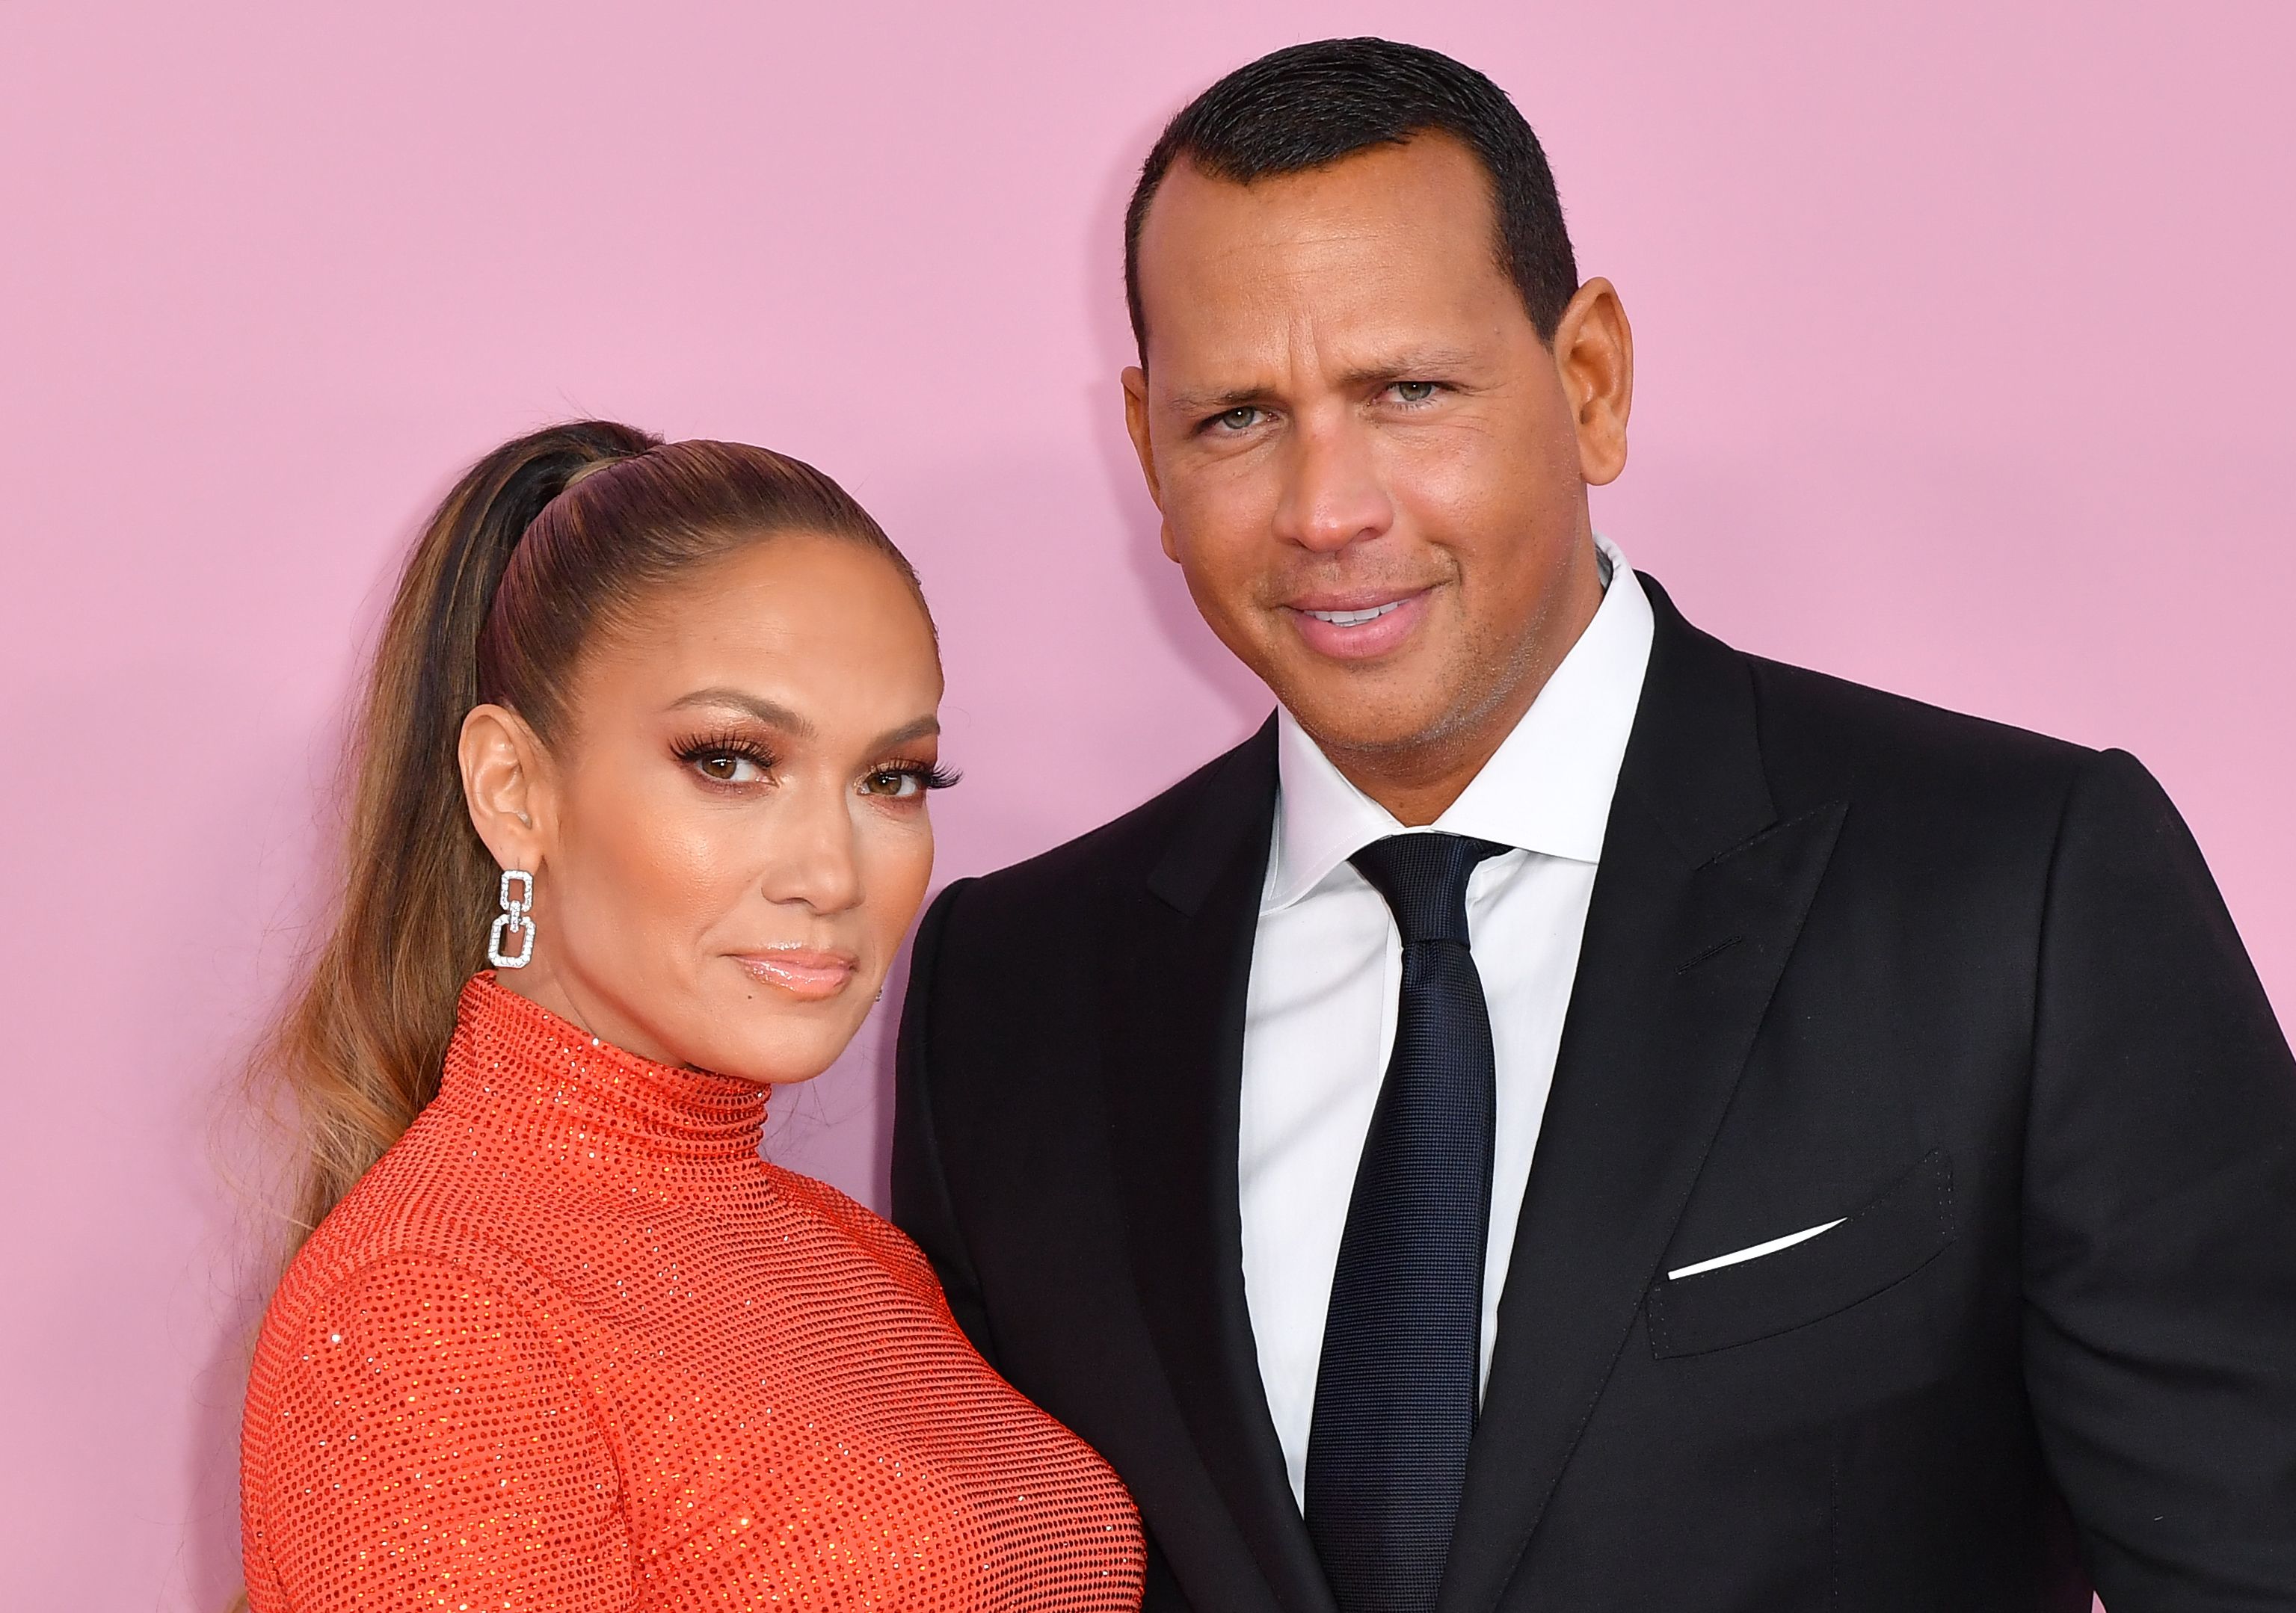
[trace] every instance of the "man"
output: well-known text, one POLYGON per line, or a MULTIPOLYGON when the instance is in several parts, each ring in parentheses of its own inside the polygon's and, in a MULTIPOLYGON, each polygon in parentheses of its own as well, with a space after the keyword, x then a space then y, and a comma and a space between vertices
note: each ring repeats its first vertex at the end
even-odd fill
POLYGON ((1128 221, 1128 268, 1141 363, 1123 378, 1128 421, 1173 557, 1210 625, 1281 703, 1261 733, 1133 814, 1031 862, 946 891, 921 929, 903 1030, 894 1210, 937 1265, 958 1318, 1004 1374, 1106 1453, 1135 1491, 1152 1538, 1149 1606, 1207 1609, 2296 1609, 2296 1067, 2190 835, 2140 766, 1744 656, 1700 632, 1590 528, 1586 493, 1624 464, 1632 340, 1616 291, 1578 274, 1543 155, 1513 105, 1483 77, 1431 52, 1357 39, 1283 50, 1231 75, 1177 116, 1146 161, 1128 221))

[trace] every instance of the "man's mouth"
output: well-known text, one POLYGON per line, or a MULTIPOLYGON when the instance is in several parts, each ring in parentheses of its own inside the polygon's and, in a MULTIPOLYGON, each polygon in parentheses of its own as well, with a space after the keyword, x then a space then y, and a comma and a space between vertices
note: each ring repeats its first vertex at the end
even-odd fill
POLYGON ((1349 610, 1303 610, 1302 614, 1339 626, 1350 627, 1374 620, 1398 609, 1405 602, 1398 600, 1366 609, 1349 610))
POLYGON ((1365 660, 1390 654, 1411 638, 1425 611, 1431 589, 1424 588, 1396 595, 1384 591, 1360 590, 1351 597, 1342 594, 1305 595, 1285 607, 1303 643, 1312 653, 1341 660, 1365 660))

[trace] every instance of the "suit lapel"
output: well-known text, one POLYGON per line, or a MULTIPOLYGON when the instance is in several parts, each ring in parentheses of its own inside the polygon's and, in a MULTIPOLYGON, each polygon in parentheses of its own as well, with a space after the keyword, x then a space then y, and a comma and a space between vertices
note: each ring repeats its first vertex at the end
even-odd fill
POLYGON ((1516 1568, 1628 1335, 1719 1124, 1833 845, 1844 812, 1840 802, 1777 823, 1759 765, 1751 675, 1744 659, 1686 625, 1655 584, 1645 578, 1658 620, 1651 662, 1606 835, 1570 1009, 1500 1306, 1496 1345, 1451 1557, 1438 1605, 1442 1613, 1478 1613, 1495 1605, 1516 1568))
POLYGON ((1103 938, 1103 1013, 1109 1030, 1107 1075, 1111 1136, 1135 1277, 1165 1371, 1194 1442, 1281 1607, 1293 1613, 1332 1613, 1333 1604, 1292 1494, 1262 1387, 1242 1281, 1237 1142, 1246 989, 1276 797, 1274 722, 1211 767, 1145 884, 1120 895, 1117 918, 1103 938))

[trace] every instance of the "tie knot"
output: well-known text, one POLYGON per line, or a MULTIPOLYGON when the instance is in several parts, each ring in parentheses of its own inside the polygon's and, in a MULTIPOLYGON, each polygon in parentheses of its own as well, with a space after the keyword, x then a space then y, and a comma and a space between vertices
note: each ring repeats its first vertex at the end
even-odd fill
POLYGON ((1507 852, 1505 846, 1463 836, 1433 831, 1390 836, 1361 849, 1349 861, 1384 898, 1392 912, 1405 946, 1445 939, 1465 945, 1470 939, 1465 910, 1466 888, 1474 868, 1483 860, 1507 852))

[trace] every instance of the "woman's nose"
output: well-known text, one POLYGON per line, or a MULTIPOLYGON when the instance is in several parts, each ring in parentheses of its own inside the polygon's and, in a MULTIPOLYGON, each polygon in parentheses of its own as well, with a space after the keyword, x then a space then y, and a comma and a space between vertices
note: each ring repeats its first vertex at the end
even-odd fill
POLYGON ((774 816, 771 852, 761 892, 775 903, 799 903, 824 913, 842 912, 858 904, 863 894, 855 826, 844 798, 849 791, 840 786, 795 789, 783 798, 789 809, 774 816))

